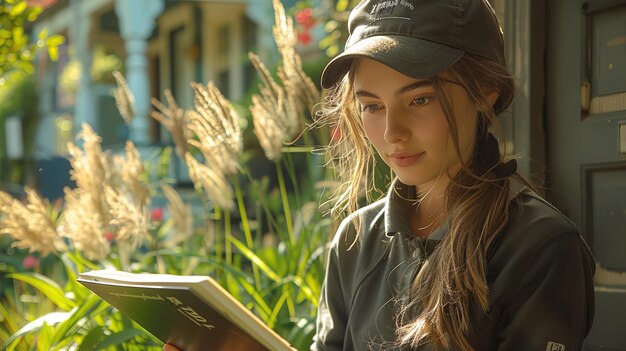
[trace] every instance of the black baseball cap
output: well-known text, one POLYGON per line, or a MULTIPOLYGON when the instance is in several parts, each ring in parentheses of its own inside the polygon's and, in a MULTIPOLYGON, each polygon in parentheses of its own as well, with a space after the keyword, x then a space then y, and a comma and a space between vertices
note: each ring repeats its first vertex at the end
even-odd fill
POLYGON ((502 29, 493 9, 487 0, 362 0, 351 12, 348 21, 349 36, 344 51, 329 62, 322 73, 321 84, 323 88, 330 88, 340 80, 348 71, 354 57, 367 57, 379 61, 408 76, 416 78, 425 78, 433 76, 451 67, 465 52, 477 55, 504 65, 504 49, 502 29))

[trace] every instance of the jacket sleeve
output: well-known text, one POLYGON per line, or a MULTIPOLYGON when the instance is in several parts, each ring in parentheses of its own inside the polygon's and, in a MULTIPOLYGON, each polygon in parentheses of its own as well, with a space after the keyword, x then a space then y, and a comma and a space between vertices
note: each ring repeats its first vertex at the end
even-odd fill
POLYGON ((345 303, 344 296, 339 267, 338 250, 336 245, 333 245, 329 253, 325 277, 322 288, 318 309, 316 331, 310 351, 328 351, 343 350, 344 340, 348 315, 345 303))
POLYGON ((500 340, 498 350, 539 350, 560 351, 581 350, 584 339, 591 327, 594 311, 594 296, 593 275, 595 271, 595 262, 586 245, 578 233, 569 232, 555 235, 530 254, 518 286, 504 310, 499 325, 499 334, 500 340))

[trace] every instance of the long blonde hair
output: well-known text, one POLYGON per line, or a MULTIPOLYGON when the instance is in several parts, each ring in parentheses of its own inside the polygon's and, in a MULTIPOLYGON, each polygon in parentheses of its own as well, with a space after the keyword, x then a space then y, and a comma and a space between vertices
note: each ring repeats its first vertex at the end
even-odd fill
MULTIPOLYGON (((510 209, 509 193, 510 175, 517 174, 511 163, 505 163, 496 140, 489 131, 498 125, 496 115, 510 106, 514 92, 514 82, 507 70, 497 63, 466 53, 448 72, 452 80, 461 85, 478 108, 477 132, 472 159, 466 164, 462 161, 461 169, 450 181, 445 194, 445 215, 447 219, 447 233, 437 249, 428 257, 412 284, 410 303, 402 308, 398 316, 398 344, 414 347, 429 342, 438 349, 473 350, 468 340, 474 311, 472 307, 478 304, 484 313, 488 311, 488 286, 486 278, 487 256, 489 249, 508 222, 510 209), (500 95, 493 106, 488 102, 487 95, 496 90, 500 95)), ((364 134, 353 90, 354 68, 342 81, 329 91, 322 110, 315 123, 334 125, 340 137, 329 145, 327 150, 331 157, 331 163, 342 184, 334 195, 333 213, 351 212, 357 209, 362 194, 368 195, 373 186, 371 174, 375 164, 374 151, 364 134)), ((451 137, 458 156, 462 160, 457 128, 450 100, 443 91, 441 78, 434 76, 431 80, 447 120, 451 137)), ((357 232, 361 225, 356 222, 357 232)))

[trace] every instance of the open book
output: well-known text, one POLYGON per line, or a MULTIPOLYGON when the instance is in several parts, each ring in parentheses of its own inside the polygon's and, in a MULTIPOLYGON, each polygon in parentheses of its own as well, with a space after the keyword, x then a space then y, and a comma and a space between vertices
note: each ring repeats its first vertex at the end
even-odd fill
POLYGON ((206 276, 182 276, 158 274, 138 274, 109 270, 100 270, 79 274, 78 281, 165 343, 169 343, 184 351, 214 350, 219 351, 281 351, 294 350, 288 343, 266 325, 211 278, 206 276))

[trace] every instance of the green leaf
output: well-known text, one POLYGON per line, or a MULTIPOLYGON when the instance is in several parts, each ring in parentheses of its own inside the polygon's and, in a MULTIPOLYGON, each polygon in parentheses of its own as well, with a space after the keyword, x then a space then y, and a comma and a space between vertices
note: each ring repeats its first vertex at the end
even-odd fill
POLYGON ((266 322, 270 327, 274 327, 278 314, 289 297, 288 291, 284 290, 277 302, 275 303, 271 313, 266 322))
POLYGON ((48 36, 48 30, 45 28, 41 30, 39 34, 39 39, 41 40, 45 40, 48 36))
POLYGON ((238 280, 241 286, 250 296, 256 304, 255 306, 262 320, 266 322, 268 318, 271 313, 271 308, 258 291, 254 285, 244 280, 238 280))
POLYGON ((21 1, 23 2, 19 2, 14 6, 10 9, 9 14, 10 16, 15 18, 16 17, 23 13, 27 8, 28 4, 27 5, 26 1, 21 1))
POLYGON ((22 281, 32 286, 41 292, 52 302, 59 307, 65 310, 68 310, 75 306, 74 302, 66 297, 63 290, 61 288, 55 281, 41 274, 28 272, 29 273, 19 273, 9 274, 7 277, 22 281))
POLYGON ((67 338, 72 336, 74 331, 72 330, 78 323, 80 321, 84 319, 91 320, 91 313, 97 314, 109 308, 109 305, 102 304, 102 300, 96 295, 91 295, 79 306, 74 308, 70 313, 70 317, 68 318, 59 325, 53 340, 53 345, 67 338))
MULTIPOLYGON (((24 41, 24 36, 25 38, 24 32, 24 28, 22 27, 14 27, 12 32, 13 40, 14 40, 16 44, 20 41, 24 41)), ((27 42, 27 37, 26 40, 27 42)))
POLYGON ((63 36, 59 35, 53 35, 44 40, 45 41, 47 46, 53 47, 57 47, 61 45, 65 42, 65 38, 63 36))
POLYGON ((14 334, 7 340, 5 342, 0 350, 0 351, 4 351, 12 344, 23 336, 27 334, 34 333, 38 331, 42 328, 44 324, 55 325, 64 321, 71 316, 69 312, 53 312, 40 317, 24 326, 14 334))
POLYGON ((4 29, 0 28, 0 37, 5 38, 7 39, 12 38, 12 32, 6 29, 4 29))
POLYGON ((310 341, 315 333, 316 321, 315 317, 306 317, 298 320, 297 322, 293 323, 293 326, 286 336, 287 340, 289 340, 296 348, 298 344, 299 345, 306 345, 307 348, 310 343, 310 341))
POLYGON ((317 306, 318 299, 319 295, 310 288, 301 277, 297 276, 291 276, 291 281, 304 293, 307 298, 307 300, 311 302, 316 306, 317 306))
POLYGON ((348 7, 349 3, 349 1, 347 0, 338 0, 336 6, 336 11, 341 12, 346 11, 348 7))
POLYGON ((36 20, 43 11, 43 8, 40 6, 33 6, 35 7, 31 7, 27 17, 28 21, 33 22, 36 20))
POLYGON ((133 328, 131 329, 126 329, 118 333, 107 336, 99 344, 95 345, 93 350, 102 350, 112 346, 120 345, 122 343, 130 340, 138 336, 144 335, 150 337, 148 338, 154 339, 154 337, 149 334, 145 331, 140 329, 133 328))
POLYGON ((54 62, 58 60, 59 56, 59 54, 58 47, 48 47, 48 54, 51 60, 54 61, 54 62))
POLYGON ((84 338, 80 344, 80 347, 75 351, 91 351, 100 350, 102 349, 95 346, 103 339, 105 335, 103 326, 96 326, 88 332, 88 333, 84 338))
POLYGON ((44 323, 41 329, 37 338, 37 351, 49 351, 51 348, 51 341, 53 332, 53 328, 50 324, 44 323))
POLYGON ((21 267, 22 263, 22 258, 17 256, 2 254, 0 254, 0 263, 5 263, 13 267, 21 267))
POLYGON ((262 260, 250 249, 240 241, 234 237, 230 237, 230 241, 241 251, 243 255, 255 265, 261 269, 261 270, 267 277, 276 282, 280 282, 282 280, 278 274, 277 274, 262 260))

